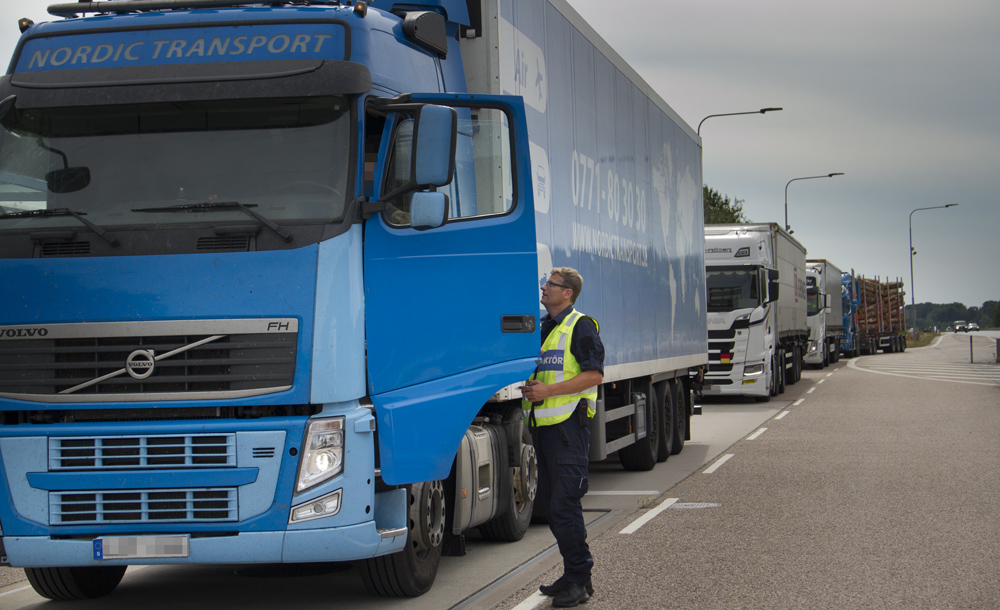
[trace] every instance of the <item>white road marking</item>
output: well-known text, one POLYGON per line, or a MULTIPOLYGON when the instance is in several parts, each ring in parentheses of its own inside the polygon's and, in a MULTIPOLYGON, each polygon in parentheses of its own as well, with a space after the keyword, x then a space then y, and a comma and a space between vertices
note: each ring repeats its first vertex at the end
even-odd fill
POLYGON ((804 398, 800 398, 791 405, 793 406, 797 406, 801 405, 804 401, 805 400, 804 398))
POLYGON ((765 431, 766 433, 767 428, 761 428, 754 432, 753 434, 746 438, 746 440, 754 440, 761 436, 765 431))
POLYGON ((550 598, 538 592, 536 592, 511 609, 514 610, 532 610, 550 598))
POLYGON ((816 389, 816 387, 814 386, 807 390, 807 394, 809 394, 813 393, 816 389))
POLYGON ((825 378, 823 379, 821 379, 816 382, 816 385, 822 384, 825 380, 825 378))
POLYGON ((658 506, 656 508, 649 511, 644 515, 620 531, 620 534, 631 534, 633 533, 657 516, 666 509, 678 501, 678 498, 668 498, 658 506))
POLYGON ((630 490, 623 490, 619 491, 588 491, 586 495, 591 496, 657 496, 663 491, 657 490, 650 490, 644 491, 640 490, 636 491, 630 490))
POLYGON ((726 454, 723 456, 712 465, 707 468, 703 471, 703 474, 709 474, 713 473, 727 461, 733 457, 734 457, 734 454, 726 454))
POLYGON ((779 420, 783 418, 789 414, 791 412, 786 410, 781 413, 774 418, 777 420, 779 420))

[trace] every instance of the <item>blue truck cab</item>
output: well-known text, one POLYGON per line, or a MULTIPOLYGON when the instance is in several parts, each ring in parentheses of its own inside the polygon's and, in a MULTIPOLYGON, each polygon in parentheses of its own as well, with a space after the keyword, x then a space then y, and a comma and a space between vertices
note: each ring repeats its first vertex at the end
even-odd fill
POLYGON ((529 377, 539 348, 534 219, 524 107, 518 97, 466 95, 457 33, 470 20, 465 0, 430 0, 377 10, 364 2, 120 1, 52 5, 53 23, 25 24, 0 90, 0 377, 0 553, 8 565, 24 567, 35 590, 52 599, 91 598, 114 590, 128 564, 360 561, 366 587, 384 595, 417 595, 429 589, 451 530, 484 524, 496 538, 515 539, 524 533, 534 491, 533 454, 523 448, 519 407, 482 408, 497 390, 529 377), (468 506, 443 501, 448 481, 481 490, 468 506), (489 470, 456 463, 483 450, 489 470), (524 467, 516 499, 509 480, 524 467))

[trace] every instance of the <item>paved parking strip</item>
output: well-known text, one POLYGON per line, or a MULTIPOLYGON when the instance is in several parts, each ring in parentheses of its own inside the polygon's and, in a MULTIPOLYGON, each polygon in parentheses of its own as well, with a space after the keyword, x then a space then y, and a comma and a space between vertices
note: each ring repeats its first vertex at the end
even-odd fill
POLYGON ((992 339, 985 337, 973 337, 964 335, 942 335, 928 347, 907 349, 904 353, 890 354, 879 354, 852 359, 847 365, 852 368, 870 373, 944 382, 977 385, 1000 385, 1000 365, 986 362, 995 359, 995 352, 988 352, 996 347, 992 339), (976 363, 971 362, 969 341, 974 341, 974 348, 980 355, 975 357, 976 363))

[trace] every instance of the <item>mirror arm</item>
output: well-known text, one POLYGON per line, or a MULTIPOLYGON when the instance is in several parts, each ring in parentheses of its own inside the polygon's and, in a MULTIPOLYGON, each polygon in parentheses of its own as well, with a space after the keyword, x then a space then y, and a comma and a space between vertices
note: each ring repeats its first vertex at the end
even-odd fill
POLYGON ((369 201, 365 198, 360 198, 359 205, 359 215, 362 221, 368 220, 371 216, 382 213, 387 209, 387 205, 386 201, 369 201))

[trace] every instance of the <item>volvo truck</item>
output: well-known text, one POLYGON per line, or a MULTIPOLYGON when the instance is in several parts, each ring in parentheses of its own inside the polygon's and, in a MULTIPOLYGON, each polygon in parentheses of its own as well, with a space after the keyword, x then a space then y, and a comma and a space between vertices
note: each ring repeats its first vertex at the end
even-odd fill
POLYGON ((708 363, 700 137, 562 0, 416 0, 342 3, 336 0, 111 0, 53 4, 49 23, 20 22, 22 33, 0 86, 0 506, 0 555, 8 566, 23 567, 34 590, 51 599, 88 599, 113 592, 129 565, 356 562, 366 589, 387 596, 418 596, 432 587, 442 554, 462 555, 465 532, 477 528, 489 540, 514 541, 524 535, 534 513, 537 465, 516 389, 537 367, 541 286, 554 266, 575 266, 585 279, 578 309, 598 319, 607 355, 593 426, 593 459, 614 455, 628 469, 648 469, 679 450, 690 436, 690 372, 708 363))

